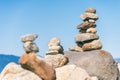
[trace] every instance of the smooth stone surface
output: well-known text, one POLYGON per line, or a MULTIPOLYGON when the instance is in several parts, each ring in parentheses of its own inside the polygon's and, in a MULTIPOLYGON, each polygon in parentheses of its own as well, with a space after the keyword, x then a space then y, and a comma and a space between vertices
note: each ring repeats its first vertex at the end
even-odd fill
POLYGON ((21 39, 22 42, 30 41, 34 41, 38 36, 37 34, 29 34, 22 36, 21 39))
POLYGON ((87 33, 80 33, 76 35, 75 38, 75 42, 81 42, 93 40, 99 39, 99 36, 97 34, 87 33))
POLYGON ((69 51, 65 51, 64 53, 67 58, 68 56, 69 62, 69 64, 74 64, 78 66, 87 71, 87 73, 91 76, 97 76, 98 78, 98 80, 120 80, 120 75, 117 64, 113 58, 111 54, 103 50, 94 50, 92 51, 81 52, 69 51))

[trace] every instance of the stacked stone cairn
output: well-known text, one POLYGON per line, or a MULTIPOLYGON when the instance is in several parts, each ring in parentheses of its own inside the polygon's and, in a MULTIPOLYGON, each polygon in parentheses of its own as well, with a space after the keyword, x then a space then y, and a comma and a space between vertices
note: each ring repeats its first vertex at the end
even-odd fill
POLYGON ((79 28, 79 32, 75 37, 75 41, 77 45, 74 47, 70 47, 69 50, 72 51, 78 51, 82 52, 83 51, 87 51, 101 49, 102 48, 102 44, 99 40, 98 41, 99 37, 96 33, 97 32, 96 28, 96 24, 95 23, 97 19, 98 21, 98 15, 97 17, 96 10, 93 8, 89 8, 84 12, 86 13, 81 14, 80 17, 83 21, 83 23, 79 24, 77 27, 78 30, 79 28))
POLYGON ((68 61, 67 57, 65 56, 64 55, 64 51, 63 53, 64 50, 61 44, 60 43, 60 39, 56 37, 54 38, 52 38, 48 43, 48 52, 47 50, 45 58, 47 61, 48 62, 55 68, 61 67, 61 66, 65 65, 68 61))
POLYGON ((35 53, 39 52, 39 48, 37 47, 36 43, 32 42, 39 36, 36 34, 28 34, 26 35, 25 35, 21 37, 21 41, 23 42, 23 47, 26 53, 35 53))
POLYGON ((21 37, 21 41, 25 44, 23 44, 23 49, 24 47, 25 52, 19 60, 20 65, 25 69, 26 69, 33 72, 39 76, 41 78, 43 79, 41 80, 55 80, 56 77, 54 68, 49 64, 41 57, 36 55, 36 54, 39 50, 39 49, 35 42, 32 42, 39 36, 36 34, 28 34, 26 35, 21 37))

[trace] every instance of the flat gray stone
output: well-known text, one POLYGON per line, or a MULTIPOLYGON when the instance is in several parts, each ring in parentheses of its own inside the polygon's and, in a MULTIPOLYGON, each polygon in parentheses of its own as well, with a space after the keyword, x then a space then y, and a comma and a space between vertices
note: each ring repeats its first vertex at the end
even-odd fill
POLYGON ((22 42, 33 41, 39 36, 36 34, 28 34, 23 36, 22 35, 21 40, 22 42))
POLYGON ((96 40, 100 38, 99 37, 97 34, 89 33, 80 33, 76 35, 75 38, 75 42, 83 42, 92 40, 96 40))

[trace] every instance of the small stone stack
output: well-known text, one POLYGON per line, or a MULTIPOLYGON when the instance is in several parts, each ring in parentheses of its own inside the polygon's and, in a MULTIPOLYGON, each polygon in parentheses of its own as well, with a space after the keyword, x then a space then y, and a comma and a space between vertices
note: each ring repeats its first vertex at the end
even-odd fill
POLYGON ((26 35, 21 37, 21 40, 24 44, 23 45, 25 52, 20 58, 19 61, 20 64, 23 68, 33 72, 39 76, 41 78, 43 79, 41 80, 55 80, 56 77, 55 72, 55 71, 52 66, 45 61, 42 57, 36 55, 36 54, 39 50, 39 49, 35 43, 33 41, 39 36, 36 34, 28 34, 26 35))
POLYGON ((83 20, 83 23, 79 24, 77 27, 78 30, 79 28, 79 35, 78 33, 75 37, 75 41, 77 45, 76 47, 70 47, 69 50, 74 51, 78 51, 82 52, 83 51, 87 51, 101 49, 102 48, 102 44, 99 40, 98 41, 99 37, 96 33, 97 32, 96 28, 96 24, 95 23, 97 19, 98 21, 98 15, 97 17, 96 10, 93 8, 89 8, 84 12, 86 13, 81 14, 80 18, 83 20))
POLYGON ((46 52, 46 55, 53 55, 61 53, 62 54, 63 52, 63 48, 60 44, 60 39, 55 37, 56 38, 52 38, 48 43, 48 50, 50 50, 46 52))
POLYGON ((37 47, 36 43, 32 42, 39 36, 36 34, 29 34, 25 35, 21 37, 21 41, 24 43, 23 46, 24 49, 26 53, 35 53, 39 52, 39 48, 37 47))
POLYGON ((52 38, 48 43, 48 50, 50 50, 46 52, 46 54, 45 58, 47 61, 48 62, 55 68, 65 65, 68 61, 67 57, 65 57, 63 52, 64 50, 61 44, 60 43, 60 39, 56 37, 54 38, 52 38))

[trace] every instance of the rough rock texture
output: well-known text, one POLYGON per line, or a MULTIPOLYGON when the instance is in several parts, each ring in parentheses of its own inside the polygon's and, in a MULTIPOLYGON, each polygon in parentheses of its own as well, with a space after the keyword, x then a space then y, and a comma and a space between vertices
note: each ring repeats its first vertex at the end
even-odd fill
POLYGON ((0 80, 42 80, 42 79, 32 72, 24 69, 19 65, 18 65, 14 63, 10 63, 7 65, 6 66, 1 73, 0 78, 0 80))
POLYGON ((90 77, 87 72, 83 69, 74 65, 68 65, 58 68, 56 68, 56 73, 57 79, 55 80, 90 80, 90 77))
POLYGON ((81 34, 77 34, 75 38, 75 42, 82 42, 89 41, 97 39, 99 39, 99 36, 97 34, 87 33, 83 33, 81 34))
POLYGON ((95 40, 89 43, 85 43, 82 47, 83 50, 86 51, 92 50, 101 49, 102 48, 102 44, 99 40, 95 40))
POLYGON ((120 80, 120 77, 119 72, 117 67, 117 63, 115 62, 113 58, 108 52, 101 50, 95 50, 93 51, 84 52, 80 52, 68 51, 64 52, 65 56, 67 56, 69 60, 69 64, 74 64, 86 70, 89 75, 92 76, 96 76, 100 79, 98 80, 120 80))
POLYGON ((23 54, 19 61, 19 62, 23 68, 27 69, 33 72, 39 76, 41 78, 45 80, 55 80, 55 72, 51 65, 50 65, 47 63, 42 59, 40 61, 40 57, 39 60, 36 55, 33 53, 25 54, 27 53, 23 54))
POLYGON ((47 55, 45 56, 45 60, 49 63, 55 68, 57 68, 65 65, 68 61, 67 57, 61 54, 56 54, 58 55, 47 55))

